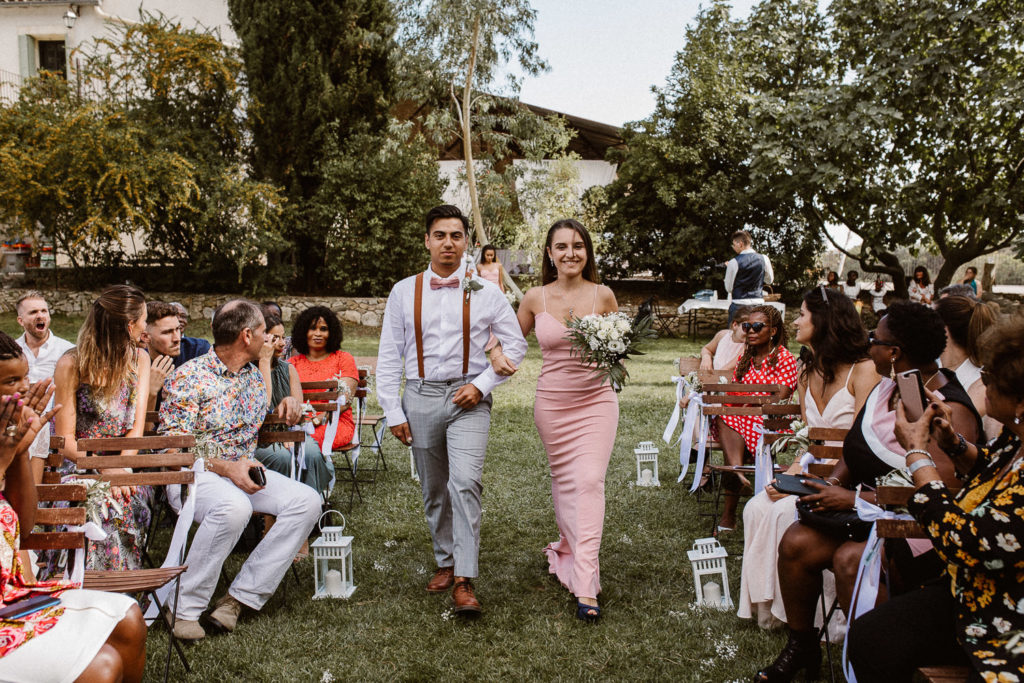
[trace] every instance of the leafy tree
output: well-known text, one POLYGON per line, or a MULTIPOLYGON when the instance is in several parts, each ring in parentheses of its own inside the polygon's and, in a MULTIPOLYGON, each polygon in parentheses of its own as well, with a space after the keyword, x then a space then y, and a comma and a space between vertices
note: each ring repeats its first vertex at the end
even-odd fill
POLYGON ((395 23, 389 0, 334 0, 320 3, 309 0, 228 0, 229 15, 239 39, 255 113, 252 164, 256 176, 282 188, 288 200, 285 219, 293 244, 290 257, 300 268, 302 285, 308 289, 316 287, 324 273, 330 226, 319 222, 324 213, 311 204, 323 186, 324 150, 344 150, 352 136, 383 133, 387 125, 387 110, 394 100, 390 61, 395 23))
POLYGON ((43 237, 57 245, 69 256, 74 267, 112 260, 104 255, 121 253, 120 238, 127 232, 150 229, 164 211, 188 206, 198 193, 191 163, 183 156, 162 146, 159 139, 118 103, 106 100, 80 102, 65 79, 46 74, 26 84, 16 104, 0 108, 0 209, 0 220, 18 227, 23 234, 43 237))
POLYGON ((319 171, 324 180, 319 191, 310 204, 315 220, 326 227, 326 248, 321 280, 322 287, 342 288, 349 295, 386 295, 394 281, 425 267, 427 257, 423 247, 424 217, 443 191, 436 160, 436 148, 428 144, 423 137, 412 133, 411 126, 394 124, 384 135, 359 134, 351 137, 340 150, 327 149, 319 171))
MULTIPOLYGON (((403 23, 402 44, 407 54, 403 60, 408 95, 434 105, 426 119, 426 127, 442 141, 455 136, 461 143, 474 226, 478 242, 488 242, 475 160, 482 155, 489 163, 487 174, 507 170, 502 163, 514 147, 526 154, 543 155, 559 131, 545 129, 545 121, 514 101, 522 79, 507 71, 503 90, 498 81, 504 70, 513 61, 525 75, 535 75, 547 69, 532 38, 536 11, 531 8, 528 0, 406 0, 401 3, 403 23), (423 74, 432 74, 432 78, 423 79, 423 74)), ((491 178, 492 186, 497 187, 514 185, 514 177, 491 178)))
POLYGON ((744 23, 730 18, 728 3, 715 1, 702 10, 687 31, 685 48, 679 52, 666 85, 656 92, 656 108, 651 117, 624 127, 625 151, 611 150, 610 159, 620 164, 618 179, 605 189, 602 210, 607 241, 607 273, 617 276, 648 270, 668 280, 689 280, 702 265, 728 257, 729 235, 745 227, 753 232, 757 249, 772 256, 777 282, 790 289, 804 286, 819 240, 807 235, 801 214, 791 198, 754 190, 751 181, 751 153, 756 133, 753 106, 761 97, 784 101, 805 83, 827 73, 828 59, 817 33, 822 23, 813 0, 764 0, 744 23))
POLYGON ((1023 233, 1024 186, 1019 181, 1024 164, 1024 141, 1019 103, 1024 97, 1024 59, 1018 33, 1024 22, 1024 4, 1019 0, 969 0, 953 3, 936 0, 911 0, 897 4, 883 0, 835 0, 829 7, 832 29, 828 37, 840 66, 826 82, 809 85, 784 104, 773 103, 760 112, 763 135, 756 148, 757 181, 783 195, 797 195, 811 227, 821 233, 827 224, 840 224, 864 239, 859 253, 851 253, 866 270, 892 275, 898 294, 906 295, 904 273, 896 254, 900 247, 936 249, 946 258, 934 281, 944 286, 961 265, 1011 244, 1023 233))

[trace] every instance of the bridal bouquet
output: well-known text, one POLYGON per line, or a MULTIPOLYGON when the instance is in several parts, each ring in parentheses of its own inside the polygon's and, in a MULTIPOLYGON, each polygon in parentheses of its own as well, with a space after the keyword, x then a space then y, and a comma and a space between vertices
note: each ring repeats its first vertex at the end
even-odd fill
POLYGON ((621 390, 629 373, 621 361, 633 355, 643 355, 637 348, 642 340, 656 337, 650 316, 645 316, 634 321, 625 313, 616 312, 601 315, 593 314, 580 318, 572 318, 567 325, 568 331, 567 338, 571 343, 573 355, 578 355, 583 364, 594 366, 594 372, 602 378, 602 384, 607 380, 617 393, 621 390))

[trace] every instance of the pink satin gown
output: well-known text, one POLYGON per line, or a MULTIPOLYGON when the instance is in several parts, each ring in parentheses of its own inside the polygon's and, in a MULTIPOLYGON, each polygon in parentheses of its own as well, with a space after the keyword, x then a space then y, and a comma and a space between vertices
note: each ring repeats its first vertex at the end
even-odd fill
POLYGON ((560 539, 545 548, 550 570, 569 591, 578 597, 597 597, 600 592, 599 557, 605 506, 604 489, 605 477, 616 435, 619 411, 616 394, 607 382, 602 386, 599 379, 571 353, 565 326, 545 310, 535 317, 535 331, 542 353, 543 363, 536 394, 534 413, 536 425, 548 457, 552 475, 552 496, 560 539))

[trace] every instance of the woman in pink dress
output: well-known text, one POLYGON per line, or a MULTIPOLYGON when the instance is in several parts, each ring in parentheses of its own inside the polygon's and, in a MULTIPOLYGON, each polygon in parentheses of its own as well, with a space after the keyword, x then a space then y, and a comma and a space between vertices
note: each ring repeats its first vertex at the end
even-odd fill
POLYGON ((480 261, 477 268, 480 276, 496 285, 504 292, 505 288, 503 280, 503 267, 496 255, 496 248, 492 243, 484 246, 480 253, 480 261))
POLYGON ((593 375, 591 368, 572 355, 564 321, 594 313, 605 314, 619 310, 612 290, 598 283, 592 241, 586 229, 575 220, 567 219, 556 222, 548 232, 542 270, 542 286, 528 290, 517 312, 524 336, 535 329, 543 360, 534 407, 535 423, 548 456, 552 477, 552 494, 559 539, 545 547, 550 572, 577 598, 576 617, 591 623, 599 618, 599 556, 605 508, 604 489, 605 477, 616 435, 619 411, 616 395, 611 386, 593 375))

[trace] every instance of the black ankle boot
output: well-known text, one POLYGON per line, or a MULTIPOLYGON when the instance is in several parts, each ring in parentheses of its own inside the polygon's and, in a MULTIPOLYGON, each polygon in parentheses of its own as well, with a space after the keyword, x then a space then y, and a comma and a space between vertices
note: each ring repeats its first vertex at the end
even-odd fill
POLYGON ((801 669, 805 671, 806 681, 816 680, 820 674, 821 660, 821 652, 816 628, 808 631, 799 632, 789 631, 789 639, 784 649, 770 666, 758 672, 754 678, 755 683, 784 683, 793 680, 801 669))

